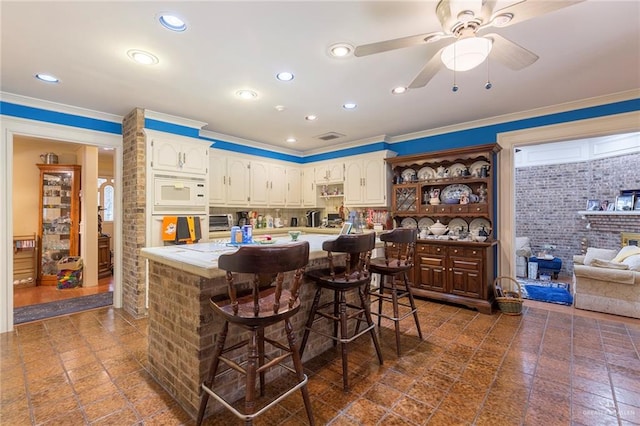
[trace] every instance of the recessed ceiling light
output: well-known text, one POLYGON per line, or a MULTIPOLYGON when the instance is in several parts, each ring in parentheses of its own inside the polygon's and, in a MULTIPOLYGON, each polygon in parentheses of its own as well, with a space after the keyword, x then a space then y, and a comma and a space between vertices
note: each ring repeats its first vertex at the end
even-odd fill
POLYGON ((288 72, 281 72, 276 75, 276 78, 281 81, 290 81, 294 79, 294 75, 292 73, 288 72))
POLYGON ((356 103, 345 103, 344 105, 343 103, 343 108, 346 109, 354 109, 358 106, 357 105, 356 103))
POLYGON ((152 54, 141 50, 132 49, 127 52, 127 54, 131 59, 140 64, 145 65, 153 65, 159 62, 158 58, 152 54))
POLYGON ((59 79, 54 76, 49 74, 39 73, 35 75, 36 78, 42 81, 49 83, 58 83, 59 81, 59 79))
POLYGON ((315 115, 309 115, 305 117, 305 120, 309 121, 313 121, 317 119, 317 116, 315 115))
POLYGON ((175 15, 170 13, 161 13, 158 18, 160 23, 166 28, 173 31, 180 32, 185 31, 187 27, 185 22, 182 19, 175 15))
POLYGON ((102 149, 106 151, 111 151, 115 149, 112 147, 103 147, 102 149))
POLYGON ((493 25, 497 27, 502 27, 506 25, 512 20, 514 15, 510 13, 505 13, 497 16, 493 19, 493 25))
POLYGON ((335 43, 329 47, 329 53, 332 57, 336 57, 340 58, 348 56, 354 51, 353 46, 347 43, 335 43))
POLYGON ((254 99, 258 97, 258 95, 255 91, 249 90, 243 89, 245 90, 238 90, 236 93, 237 96, 243 99, 250 100, 250 99, 254 99))
POLYGON ((290 137, 286 139, 286 142, 291 143, 295 143, 297 141, 296 138, 292 137, 290 137))
POLYGON ((285 111, 286 107, 282 105, 276 105, 274 108, 279 112, 285 111))
POLYGON ((406 92, 407 91, 407 87, 400 86, 400 87, 393 88, 391 92, 394 94, 402 94, 406 92))

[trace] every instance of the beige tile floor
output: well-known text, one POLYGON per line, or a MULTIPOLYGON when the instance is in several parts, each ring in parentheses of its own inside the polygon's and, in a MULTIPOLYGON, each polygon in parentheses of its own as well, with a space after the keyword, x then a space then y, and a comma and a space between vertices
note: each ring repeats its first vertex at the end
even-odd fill
MULTIPOLYGON (((341 361, 338 353, 332 350, 322 356, 306 362, 316 424, 351 425, 640 425, 640 320, 591 313, 562 306, 525 301, 523 316, 485 315, 463 308, 418 300, 424 340, 419 342, 411 318, 403 322, 402 357, 396 357, 393 333, 388 322, 380 330, 385 362, 378 366, 370 339, 364 338, 352 346, 350 361, 351 392, 343 393, 341 386, 341 361)), ((110 307, 18 326, 13 332, 0 335, 0 425, 149 425, 194 424, 192 420, 148 374, 146 353, 147 319, 132 319, 121 310, 110 307)), ((256 425, 297 425, 306 423, 300 396, 296 393, 260 418, 256 425)), ((209 425, 241 424, 227 412, 221 412, 206 419, 209 425)))

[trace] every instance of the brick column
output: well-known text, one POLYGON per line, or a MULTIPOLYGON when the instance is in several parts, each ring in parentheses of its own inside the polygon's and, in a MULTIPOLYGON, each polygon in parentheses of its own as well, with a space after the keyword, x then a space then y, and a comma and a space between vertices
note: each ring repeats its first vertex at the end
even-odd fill
POLYGON ((123 232, 122 237, 123 259, 122 265, 123 277, 123 309, 135 317, 141 317, 147 315, 145 307, 145 259, 140 257, 139 252, 146 244, 145 238, 146 216, 146 140, 143 132, 144 124, 144 109, 136 108, 123 118, 123 177, 122 181, 123 207, 123 232))

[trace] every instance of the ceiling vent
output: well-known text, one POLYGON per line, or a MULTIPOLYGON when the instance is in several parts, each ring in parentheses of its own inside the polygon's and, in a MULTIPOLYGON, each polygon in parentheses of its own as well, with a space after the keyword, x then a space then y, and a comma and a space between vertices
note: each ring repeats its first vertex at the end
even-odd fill
POLYGON ((316 137, 316 138, 324 141, 329 141, 340 138, 345 136, 346 135, 335 132, 330 132, 317 136, 316 137))

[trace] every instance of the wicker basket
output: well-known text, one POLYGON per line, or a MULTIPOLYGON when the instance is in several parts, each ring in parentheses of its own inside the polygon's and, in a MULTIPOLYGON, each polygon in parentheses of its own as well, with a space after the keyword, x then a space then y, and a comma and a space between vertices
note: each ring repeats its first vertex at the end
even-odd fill
POLYGON ((493 285, 494 295, 501 311, 507 315, 521 315, 522 311, 523 301, 521 293, 521 288, 519 283, 516 279, 506 276, 500 276, 495 278, 493 285), (504 288, 501 281, 506 280, 515 283, 515 288, 517 292, 512 288, 513 286, 509 284, 509 289, 504 288))

